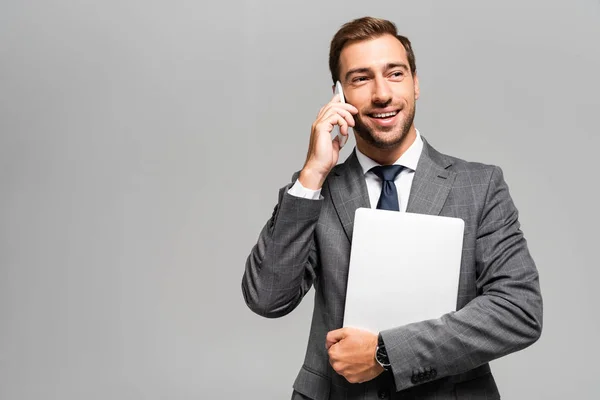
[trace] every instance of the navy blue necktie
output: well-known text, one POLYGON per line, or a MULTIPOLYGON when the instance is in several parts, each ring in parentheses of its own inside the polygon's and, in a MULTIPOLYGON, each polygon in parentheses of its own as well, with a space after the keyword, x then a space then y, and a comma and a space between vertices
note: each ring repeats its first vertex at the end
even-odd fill
POLYGON ((383 166, 378 166, 374 167, 370 170, 378 176, 382 181, 382 189, 377 206, 377 209, 382 209, 386 210, 399 211, 398 195, 394 180, 404 167, 400 165, 387 165, 383 166))

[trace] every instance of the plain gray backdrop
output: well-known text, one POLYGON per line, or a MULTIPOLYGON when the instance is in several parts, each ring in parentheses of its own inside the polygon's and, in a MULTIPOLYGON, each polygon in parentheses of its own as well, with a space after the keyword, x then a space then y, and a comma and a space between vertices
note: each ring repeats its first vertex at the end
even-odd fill
MULTIPOLYGON (((504 399, 598 399, 599 348, 598 173, 600 66, 600 3, 596 0, 558 1, 237 1, 53 1, 1 0, 0 13, 0 399, 287 399, 304 354, 313 302, 313 290, 293 313, 276 321, 258 317, 245 307, 240 288, 245 259, 277 200, 277 192, 303 164, 313 117, 332 95, 327 60, 330 38, 343 23, 366 14, 391 19, 413 41, 421 86, 415 125, 438 150, 461 158, 501 165, 520 214, 521 223, 540 273, 545 307, 543 336, 534 346, 491 363, 504 399)), ((353 138, 341 154, 344 160, 355 143, 353 138)))

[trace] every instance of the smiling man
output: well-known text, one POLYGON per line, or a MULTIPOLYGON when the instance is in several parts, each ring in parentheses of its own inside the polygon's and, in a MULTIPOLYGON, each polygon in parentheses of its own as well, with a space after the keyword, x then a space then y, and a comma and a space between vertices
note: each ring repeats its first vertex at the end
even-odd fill
MULTIPOLYGON (((367 17, 348 22, 335 35, 331 43, 329 64, 333 82, 342 82, 347 103, 341 103, 337 95, 321 109, 311 128, 310 144, 304 166, 279 193, 279 202, 247 259, 242 288, 246 303, 256 313, 271 318, 286 315, 298 305, 311 286, 315 286, 315 304, 305 360, 294 384, 292 399, 494 399, 501 398, 488 364, 492 360, 527 347, 539 338, 542 326, 542 303, 536 266, 530 255, 518 221, 518 214, 499 167, 465 161, 437 152, 414 126, 415 104, 420 94, 414 54, 409 40, 397 33, 394 24, 385 20, 367 17), (354 214, 358 207, 366 207, 460 218, 465 222, 457 311, 433 319, 396 327, 377 333, 351 328, 342 328, 354 214), (330 140, 335 125, 347 136, 349 127, 355 128, 356 148, 344 163, 338 165, 340 146, 338 139, 330 140)), ((398 310, 412 305, 397 303, 398 310)))

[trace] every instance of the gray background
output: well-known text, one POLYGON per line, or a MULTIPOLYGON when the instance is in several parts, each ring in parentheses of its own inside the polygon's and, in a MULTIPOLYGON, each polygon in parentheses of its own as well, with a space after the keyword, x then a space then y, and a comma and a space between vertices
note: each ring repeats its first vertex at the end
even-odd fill
MULTIPOLYGON (((501 165, 521 215, 522 226, 539 269, 545 304, 545 325, 541 340, 532 347, 492 363, 504 399, 598 399, 598 210, 598 176, 595 158, 598 146, 600 3, 596 1, 400 1, 368 2, 350 1, 258 2, 140 1, 1 1, 0 14, 0 399, 289 399, 292 383, 303 358, 312 307, 312 290, 294 313, 273 321, 256 316, 245 307, 239 287, 246 257, 276 202, 277 192, 303 164, 312 120, 331 96, 327 57, 329 41, 340 24, 366 14, 392 19, 414 42, 422 95, 417 105, 417 127, 440 151, 471 160, 501 165)), ((354 142, 342 151, 345 159, 354 142)))

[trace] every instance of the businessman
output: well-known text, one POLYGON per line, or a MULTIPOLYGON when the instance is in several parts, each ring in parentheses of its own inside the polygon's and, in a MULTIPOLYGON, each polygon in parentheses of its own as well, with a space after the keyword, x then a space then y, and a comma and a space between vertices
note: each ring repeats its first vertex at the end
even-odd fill
MULTIPOLYGON (((495 399, 500 396, 488 363, 492 360, 527 347, 540 337, 542 326, 542 302, 537 271, 520 228, 517 211, 499 167, 461 160, 436 151, 414 126, 415 104, 420 94, 414 53, 409 40, 397 33, 395 25, 387 20, 365 17, 347 23, 332 37, 329 64, 333 82, 341 81, 347 103, 342 103, 337 95, 321 109, 311 128, 309 147, 304 166, 279 193, 278 203, 247 259, 242 284, 244 299, 254 312, 269 318, 284 316, 294 309, 313 284, 315 288, 314 311, 305 359, 293 386, 292 399, 495 399), (465 224, 457 310, 433 319, 395 327, 377 333, 342 327, 355 209, 365 207, 461 218, 465 224), (338 125, 343 135, 353 126, 357 147, 344 162, 338 165, 340 146, 338 138, 331 140, 331 131, 338 125)), ((397 303, 398 310, 412 305, 397 303)))

